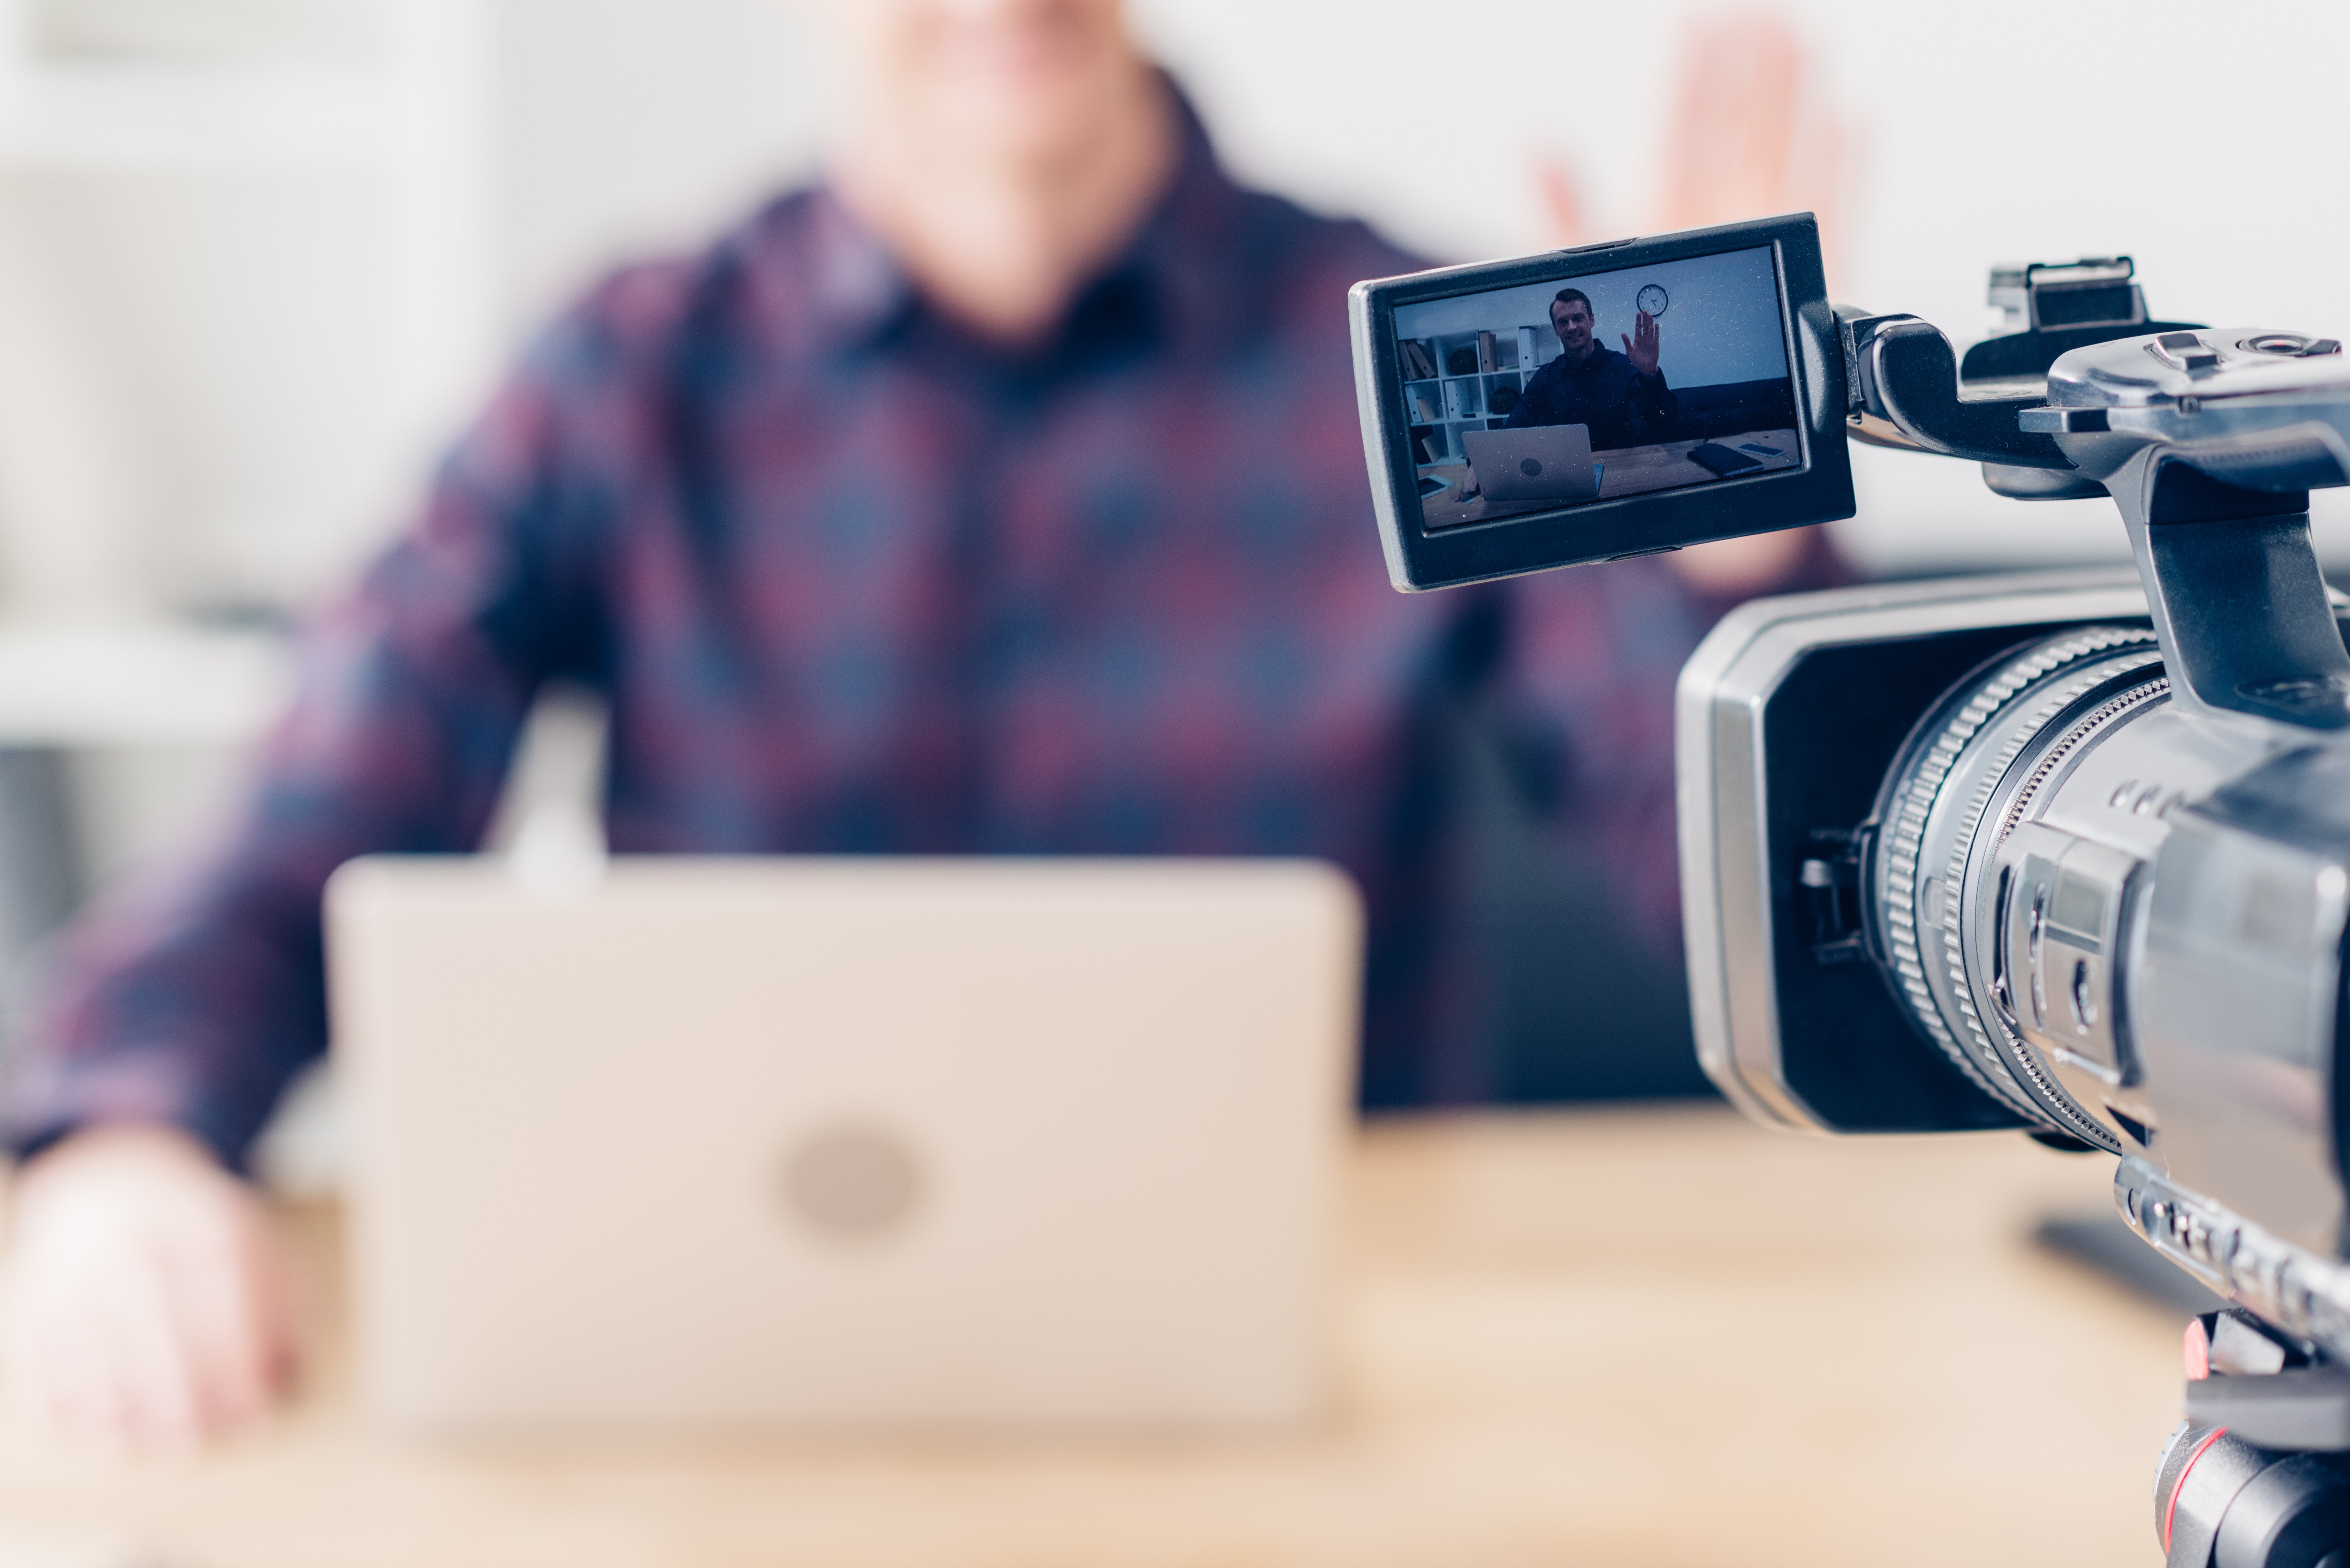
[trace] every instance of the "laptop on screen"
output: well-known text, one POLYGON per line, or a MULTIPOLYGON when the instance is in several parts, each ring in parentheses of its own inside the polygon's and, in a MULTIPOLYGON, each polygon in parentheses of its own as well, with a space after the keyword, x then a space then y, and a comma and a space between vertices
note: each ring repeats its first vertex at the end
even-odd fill
POLYGON ((1601 477, 1593 457, 1587 425, 1571 424, 1463 431, 1462 448, 1484 496, 1494 502, 1590 500, 1599 494, 1601 477))

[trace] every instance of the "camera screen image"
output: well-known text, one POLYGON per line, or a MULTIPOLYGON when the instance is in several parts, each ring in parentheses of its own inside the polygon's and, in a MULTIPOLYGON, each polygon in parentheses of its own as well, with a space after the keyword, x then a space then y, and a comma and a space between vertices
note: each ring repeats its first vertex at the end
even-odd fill
POLYGON ((1393 311, 1405 421, 1419 484, 1422 525, 1431 531, 1802 466, 1803 452, 1772 247, 1758 246, 1399 306, 1393 311))

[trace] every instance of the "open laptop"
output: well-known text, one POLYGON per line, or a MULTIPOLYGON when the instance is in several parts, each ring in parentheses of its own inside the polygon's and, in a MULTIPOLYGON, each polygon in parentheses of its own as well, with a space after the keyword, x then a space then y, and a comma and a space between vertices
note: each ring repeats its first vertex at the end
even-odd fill
POLYGON ((1599 493, 1602 474, 1593 457, 1587 425, 1566 424, 1462 432, 1463 452, 1476 475, 1482 493, 1491 503, 1555 502, 1591 499, 1599 493))
POLYGON ((328 891, 328 950, 336 1050, 355 1116, 352 1262, 360 1381, 371 1409, 401 1427, 455 1431, 712 1428, 1194 1428, 1280 1422, 1317 1404, 1336 1159, 1349 1109, 1362 949, 1357 895, 1337 871, 1308 862, 795 859, 618 859, 591 885, 534 891, 494 859, 378 857, 344 867, 328 891))

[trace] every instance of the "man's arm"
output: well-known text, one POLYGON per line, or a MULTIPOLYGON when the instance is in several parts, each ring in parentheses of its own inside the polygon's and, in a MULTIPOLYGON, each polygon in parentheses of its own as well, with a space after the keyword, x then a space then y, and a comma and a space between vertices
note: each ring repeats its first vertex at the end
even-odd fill
POLYGON ((583 368, 609 358, 575 330, 536 357, 443 470, 421 520, 309 633, 296 701, 264 750, 255 784, 235 816, 198 853, 109 897, 71 930, 18 1029, 0 1091, 0 1127, 25 1165, 11 1186, 8 1244, 0 1260, 0 1384, 48 1425, 110 1443, 181 1444, 265 1410, 286 1383, 294 1355, 293 1316, 281 1250, 262 1204, 232 1173, 288 1079, 325 1042, 320 889, 336 865, 368 851, 471 849, 481 836, 532 689, 551 673, 579 673, 593 647, 587 560, 595 530, 578 497, 595 493, 563 436, 583 368))
POLYGON ((1638 312, 1633 333, 1622 336, 1625 353, 1634 371, 1626 391, 1625 416, 1633 431, 1649 442, 1673 440, 1678 421, 1678 405, 1660 368, 1660 327, 1655 317, 1646 311, 1638 312))
POLYGON ((0 1131, 16 1152, 31 1153, 85 1125, 130 1122, 176 1125, 234 1166, 289 1078, 325 1044, 320 894, 327 877, 344 861, 367 852, 472 850, 493 808, 522 715, 537 684, 583 658, 577 551, 582 527, 567 511, 561 428, 568 391, 554 366, 578 351, 556 343, 535 358, 444 466, 417 524, 309 626, 299 652, 296 699, 263 749, 254 784, 229 823, 193 853, 106 898, 68 933, 19 1030, 0 1095, 0 1131))
POLYGON ((1551 407, 1549 366, 1543 366, 1527 379, 1518 402, 1504 421, 1504 429, 1520 429, 1556 422, 1551 407))
POLYGON ((1669 441, 1678 438, 1678 400, 1659 372, 1654 375, 1635 375, 1628 387, 1624 412, 1639 442, 1652 443, 1669 441))

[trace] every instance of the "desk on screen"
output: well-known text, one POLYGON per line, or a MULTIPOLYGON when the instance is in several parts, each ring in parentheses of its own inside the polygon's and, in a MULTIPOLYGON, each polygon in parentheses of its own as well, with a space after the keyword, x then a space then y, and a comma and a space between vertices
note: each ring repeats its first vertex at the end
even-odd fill
MULTIPOLYGON (((1741 473, 1761 473, 1795 466, 1802 452, 1794 430, 1770 430, 1594 452, 1602 468, 1598 500, 1713 483, 1720 477, 1688 456, 1694 448, 1711 441, 1756 459, 1757 466, 1741 473), (1773 448, 1781 455, 1773 457, 1746 447, 1773 448)), ((1442 528, 1557 509, 1555 502, 1492 503, 1482 494, 1465 501, 1459 498, 1459 487, 1469 471, 1465 462, 1422 467, 1422 475, 1444 481, 1453 488, 1427 497, 1421 512, 1427 527, 1442 528)))

